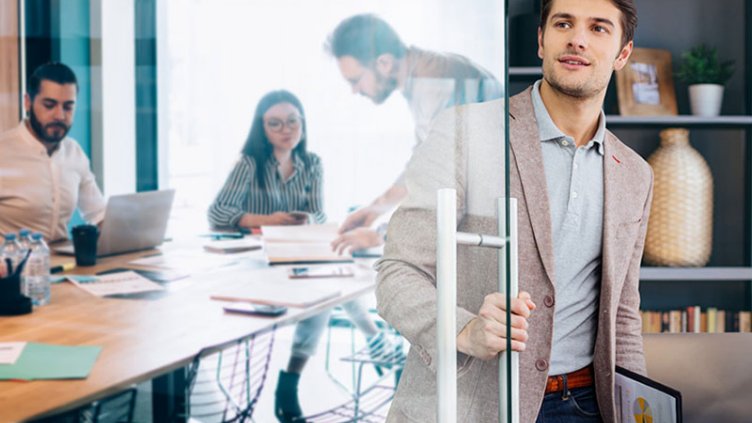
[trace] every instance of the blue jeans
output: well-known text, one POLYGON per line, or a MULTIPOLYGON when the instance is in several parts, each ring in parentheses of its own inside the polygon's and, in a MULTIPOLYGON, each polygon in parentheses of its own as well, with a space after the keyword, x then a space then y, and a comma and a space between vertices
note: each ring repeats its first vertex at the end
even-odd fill
POLYGON ((563 391, 545 395, 536 423, 591 423, 602 422, 596 398, 594 386, 572 389, 567 388, 565 379, 563 391))

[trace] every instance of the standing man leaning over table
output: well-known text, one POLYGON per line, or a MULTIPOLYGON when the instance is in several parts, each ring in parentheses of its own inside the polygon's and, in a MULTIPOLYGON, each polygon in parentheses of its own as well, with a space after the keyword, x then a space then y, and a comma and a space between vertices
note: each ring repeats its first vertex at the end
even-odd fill
POLYGON ((15 232, 24 227, 43 234, 47 240, 67 239, 67 226, 74 210, 78 207, 86 221, 97 224, 104 220, 105 202, 90 169, 89 159, 75 140, 67 136, 74 120, 78 88, 76 76, 69 67, 61 63, 51 62, 38 67, 29 78, 28 89, 24 101, 27 117, 15 128, 0 134, 0 233, 15 232))
MULTIPOLYGON (((360 14, 343 20, 328 39, 327 50, 336 59, 341 75, 351 85, 352 93, 362 95, 372 100, 377 105, 381 104, 396 91, 401 92, 407 102, 415 124, 415 145, 422 143, 428 134, 431 121, 444 109, 461 104, 489 101, 501 97, 501 86, 490 72, 467 58, 458 54, 434 52, 406 45, 395 31, 386 21, 372 14, 360 14)), ((379 216, 393 210, 406 195, 403 175, 399 175, 389 188, 369 205, 354 212, 342 223, 340 230, 341 236, 333 242, 333 247, 340 252, 377 246, 383 243, 383 232, 369 228, 379 216)))
MULTIPOLYGON (((607 130, 602 105, 612 72, 625 66, 631 53, 637 17, 633 0, 543 0, 537 50, 543 61, 543 79, 509 101, 509 196, 518 200, 519 297, 511 301, 511 348, 520 352, 520 419, 526 423, 615 421, 614 380, 615 365, 645 374, 639 307, 639 272, 652 196, 652 172, 644 160, 607 130)), ((392 217, 384 258, 379 265, 377 296, 379 313, 412 343, 405 369, 388 417, 389 422, 428 422, 436 419, 436 323, 435 254, 436 214, 431 205, 439 188, 456 187, 458 231, 476 233, 496 233, 493 190, 503 185, 504 102, 500 101, 459 107, 438 117, 426 142, 416 151, 407 171, 408 198, 392 217)), ((458 250, 457 310, 458 422, 496 422, 498 409, 498 354, 506 349, 506 301, 497 288, 498 262, 495 251, 464 248, 458 250)))

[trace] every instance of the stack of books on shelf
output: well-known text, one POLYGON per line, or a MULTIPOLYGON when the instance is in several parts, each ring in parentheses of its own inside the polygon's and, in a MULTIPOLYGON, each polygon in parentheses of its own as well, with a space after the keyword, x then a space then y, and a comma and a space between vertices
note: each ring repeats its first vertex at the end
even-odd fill
POLYGON ((752 311, 735 311, 721 310, 711 307, 703 311, 699 306, 691 306, 681 310, 656 311, 642 310, 642 333, 713 333, 736 332, 752 332, 752 311))

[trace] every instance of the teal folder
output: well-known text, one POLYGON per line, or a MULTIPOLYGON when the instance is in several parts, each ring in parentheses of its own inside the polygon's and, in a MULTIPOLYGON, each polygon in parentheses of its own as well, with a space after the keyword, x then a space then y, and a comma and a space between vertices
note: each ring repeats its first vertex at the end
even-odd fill
POLYGON ((68 346, 34 343, 27 343, 16 363, 12 364, 0 364, 0 380, 18 379, 25 380, 64 379, 82 379, 88 376, 102 348, 98 346, 68 346))

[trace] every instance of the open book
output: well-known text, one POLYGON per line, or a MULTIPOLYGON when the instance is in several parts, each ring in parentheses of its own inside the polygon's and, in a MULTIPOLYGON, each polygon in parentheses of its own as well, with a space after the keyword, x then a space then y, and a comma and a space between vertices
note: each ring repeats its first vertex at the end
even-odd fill
POLYGON ((331 224, 290 226, 263 226, 262 231, 266 255, 270 264, 304 264, 327 263, 343 263, 352 262, 352 257, 348 255, 340 255, 331 250, 331 242, 338 237, 338 224, 331 224))

